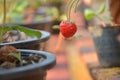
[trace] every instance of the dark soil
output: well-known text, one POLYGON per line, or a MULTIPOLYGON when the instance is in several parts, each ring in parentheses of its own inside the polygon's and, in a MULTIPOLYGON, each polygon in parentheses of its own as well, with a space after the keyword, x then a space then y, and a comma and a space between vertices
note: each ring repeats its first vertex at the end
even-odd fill
POLYGON ((29 56, 28 57, 22 56, 22 58, 23 66, 30 64, 40 63, 45 59, 43 57, 37 54, 29 54, 29 56))
POLYGON ((5 46, 1 48, 0 51, 0 70, 12 69, 13 68, 24 66, 31 64, 40 63, 44 60, 44 57, 43 57, 38 54, 34 54, 24 55, 24 53, 21 57, 22 61, 22 65, 18 59, 12 56, 7 55, 12 52, 16 52, 17 55, 18 53, 18 52, 14 47, 10 46, 5 46))
POLYGON ((27 57, 23 56, 22 59, 23 64, 21 66, 19 62, 13 62, 13 63, 8 61, 2 62, 0 64, 0 70, 10 69, 22 66, 25 66, 31 64, 40 63, 45 59, 43 57, 38 55, 39 54, 29 54, 29 57, 27 57))

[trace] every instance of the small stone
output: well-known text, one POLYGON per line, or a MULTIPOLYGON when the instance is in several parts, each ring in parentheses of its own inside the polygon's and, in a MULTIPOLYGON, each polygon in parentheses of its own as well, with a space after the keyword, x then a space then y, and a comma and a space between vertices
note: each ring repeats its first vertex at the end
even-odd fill
POLYGON ((44 62, 44 58, 40 58, 39 61, 40 64, 43 60, 44 62))
POLYGON ((30 54, 29 56, 31 60, 35 61, 33 62, 38 62, 39 60, 39 55, 37 54, 30 54))
POLYGON ((13 35, 18 35, 20 33, 16 30, 11 30, 10 33, 13 37, 13 35))

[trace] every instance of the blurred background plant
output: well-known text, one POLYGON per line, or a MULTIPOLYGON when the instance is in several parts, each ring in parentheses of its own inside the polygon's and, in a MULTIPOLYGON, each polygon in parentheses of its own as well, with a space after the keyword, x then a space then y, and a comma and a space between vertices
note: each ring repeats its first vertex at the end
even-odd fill
MULTIPOLYGON (((53 18, 53 20, 59 20, 61 16, 63 13, 61 10, 61 8, 60 8, 63 2, 63 0, 34 0, 36 1, 32 0, 23 0, 25 1, 19 0, 7 0, 7 23, 17 23, 24 22, 28 22, 32 21, 33 19, 28 19, 26 18, 31 17, 38 21, 39 20, 40 20, 45 17, 48 16, 53 18), (59 8, 57 5, 60 4, 59 8), (53 5, 54 3, 55 5, 53 5)), ((3 0, 0 0, 0 6, 2 10, 2 5, 3 0)), ((1 22, 3 18, 1 17, 3 16, 0 16, 0 22, 1 22)), ((0 11, 0 15, 3 15, 2 12, 2 11, 1 9, 0 11)))

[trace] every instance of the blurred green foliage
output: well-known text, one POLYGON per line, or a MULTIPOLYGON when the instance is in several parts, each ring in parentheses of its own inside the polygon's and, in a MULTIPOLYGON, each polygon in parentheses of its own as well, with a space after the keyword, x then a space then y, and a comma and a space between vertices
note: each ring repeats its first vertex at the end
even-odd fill
POLYGON ((98 10, 86 9, 85 10, 84 14, 86 19, 89 20, 91 20, 94 16, 98 16, 98 15, 103 13, 104 12, 106 7, 105 8, 105 4, 102 4, 100 8, 98 10))
POLYGON ((59 17, 59 10, 55 7, 50 7, 52 8, 47 8, 47 15, 54 17, 52 18, 54 19, 58 19, 59 17))
MULTIPOLYGON (((17 22, 15 23, 22 22, 23 22, 24 16, 24 12, 29 8, 36 10, 37 10, 42 6, 47 6, 46 10, 46 15, 51 17, 55 20, 58 20, 60 17, 60 13, 61 13, 59 9, 55 6, 48 6, 46 4, 56 3, 54 4, 59 3, 63 2, 61 1, 63 0, 23 0, 25 1, 21 0, 7 0, 7 18, 6 16, 7 20, 6 22, 8 23, 17 22)), ((0 24, 2 22, 3 18, 2 13, 3 15, 3 12, 1 8, 0 13, 0 24)), ((0 0, 0 7, 2 8, 3 4, 3 0, 0 0)), ((41 20, 41 18, 44 18, 40 16, 35 16, 38 17, 34 19, 41 20)))

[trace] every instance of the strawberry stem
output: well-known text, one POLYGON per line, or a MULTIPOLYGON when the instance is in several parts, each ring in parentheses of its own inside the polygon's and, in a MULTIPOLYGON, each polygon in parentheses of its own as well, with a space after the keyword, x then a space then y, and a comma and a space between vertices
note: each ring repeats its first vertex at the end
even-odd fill
POLYGON ((67 21, 71 22, 70 21, 70 17, 71 9, 74 7, 76 13, 76 11, 79 0, 70 0, 69 4, 68 2, 67 13, 67 21))
POLYGON ((74 5, 75 14, 76 13, 79 1, 80 0, 76 0, 75 5, 74 3, 75 7, 74 5))
POLYGON ((67 14, 67 21, 71 22, 70 21, 70 16, 71 10, 73 6, 75 0, 70 0, 69 4, 68 2, 67 14))
POLYGON ((105 28, 106 24, 102 18, 97 15, 95 15, 100 21, 104 23, 105 24, 102 24, 105 28))

